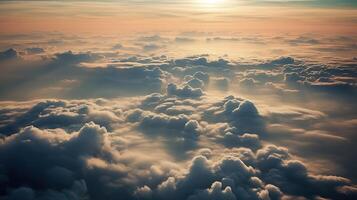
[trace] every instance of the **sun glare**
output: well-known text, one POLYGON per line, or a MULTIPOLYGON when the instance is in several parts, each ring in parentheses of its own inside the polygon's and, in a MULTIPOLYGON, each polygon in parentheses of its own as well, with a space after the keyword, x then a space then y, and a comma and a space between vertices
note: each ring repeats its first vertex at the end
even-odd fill
POLYGON ((220 4, 221 4, 225 1, 223 0, 199 0, 200 4, 207 6, 214 6, 220 4))
POLYGON ((204 0, 206 3, 211 4, 220 3, 218 2, 222 0, 220 0, 204 0))

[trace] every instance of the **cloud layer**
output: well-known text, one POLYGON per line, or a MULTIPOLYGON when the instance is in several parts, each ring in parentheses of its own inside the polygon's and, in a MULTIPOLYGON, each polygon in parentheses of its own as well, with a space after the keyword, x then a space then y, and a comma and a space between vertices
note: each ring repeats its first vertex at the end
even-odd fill
MULTIPOLYGON (((357 151, 355 143, 356 117, 356 62, 354 58, 324 62, 283 55, 269 59, 233 59, 228 56, 216 57, 208 55, 199 55, 172 57, 156 53, 162 49, 168 50, 171 45, 186 45, 199 42, 199 38, 185 35, 172 38, 158 35, 137 36, 134 43, 110 43, 106 49, 99 51, 66 51, 54 52, 44 47, 32 46, 17 50, 10 49, 0 52, 0 86, 0 199, 154 199, 223 200, 258 199, 262 200, 287 199, 357 199, 355 164, 353 160, 357 151)), ((286 39, 287 44, 295 47, 324 44, 324 40, 301 36, 286 39)), ((244 42, 261 44, 265 40, 261 38, 227 38, 221 36, 202 40, 206 43, 244 42)))

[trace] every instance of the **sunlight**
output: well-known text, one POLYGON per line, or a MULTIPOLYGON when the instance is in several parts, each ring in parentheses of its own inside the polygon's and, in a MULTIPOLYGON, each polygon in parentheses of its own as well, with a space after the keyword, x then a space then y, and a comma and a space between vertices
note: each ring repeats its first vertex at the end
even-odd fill
POLYGON ((199 3, 204 6, 211 6, 209 7, 213 6, 216 6, 223 3, 225 1, 223 0, 199 0, 199 3))
POLYGON ((219 3, 223 0, 202 0, 208 4, 214 4, 219 3))

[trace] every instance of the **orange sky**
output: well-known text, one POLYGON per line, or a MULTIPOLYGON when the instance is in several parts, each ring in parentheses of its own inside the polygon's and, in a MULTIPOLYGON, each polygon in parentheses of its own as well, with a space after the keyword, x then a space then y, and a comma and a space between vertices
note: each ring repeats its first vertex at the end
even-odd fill
POLYGON ((35 2, 15 2, 1 3, 0 10, 0 33, 18 33, 42 31, 57 31, 71 33, 89 32, 96 33, 121 33, 144 32, 179 32, 186 31, 237 32, 272 33, 291 32, 295 33, 312 32, 342 34, 357 34, 357 13, 355 9, 337 8, 298 7, 288 6, 260 6, 227 4, 223 1, 209 4, 202 1, 189 4, 134 5, 121 3, 103 3, 35 2))

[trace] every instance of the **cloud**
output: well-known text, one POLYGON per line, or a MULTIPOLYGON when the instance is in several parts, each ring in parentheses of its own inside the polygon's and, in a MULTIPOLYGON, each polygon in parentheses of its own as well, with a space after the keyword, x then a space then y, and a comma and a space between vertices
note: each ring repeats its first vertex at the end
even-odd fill
POLYGON ((120 114, 121 110, 108 110, 108 108, 98 106, 95 102, 85 100, 76 102, 49 100, 47 101, 41 101, 37 103, 24 112, 21 110, 24 108, 15 108, 10 110, 10 112, 19 112, 19 114, 11 119, 10 122, 0 128, 0 134, 10 135, 20 130, 20 128, 31 125, 41 128, 61 128, 69 130, 77 130, 81 124, 92 121, 105 127, 110 130, 112 130, 111 123, 120 121, 120 114))
MULTIPOLYGON (((178 58, 161 55, 147 55, 113 52, 111 43, 103 51, 54 53, 35 61, 13 65, 3 65, 4 72, 1 76, 0 95, 7 100, 25 100, 37 98, 31 101, 0 101, 0 197, 6 199, 115 199, 119 197, 127 199, 279 199, 356 199, 354 164, 350 162, 355 156, 355 126, 352 100, 355 92, 355 69, 350 60, 345 64, 337 63, 326 65, 322 63, 306 61, 300 57, 280 57, 276 59, 238 62, 226 57, 213 59, 208 55, 200 55, 178 58), (232 96, 237 93, 250 99, 232 96)), ((155 35, 140 39, 139 48, 148 44, 166 45, 168 39, 155 35)))
POLYGON ((356 89, 354 81, 352 81, 351 76, 353 77, 355 73, 353 70, 348 67, 339 66, 333 67, 327 67, 316 65, 308 66, 292 66, 285 68, 284 80, 288 87, 292 88, 297 89, 305 93, 309 92, 323 94, 332 96, 333 98, 344 97, 345 101, 351 99, 344 95, 348 94, 352 94, 353 99, 356 89))
POLYGON ((305 78, 301 76, 299 76, 299 74, 295 72, 291 72, 293 73, 286 73, 284 76, 284 81, 288 84, 294 85, 297 84, 298 81, 302 81, 306 79, 305 78))
POLYGON ((201 89, 199 88, 193 88, 189 85, 186 85, 182 87, 180 87, 172 83, 170 83, 167 87, 167 94, 183 98, 197 98, 203 95, 203 93, 201 89))
POLYGON ((160 41, 165 39, 163 38, 159 35, 152 35, 150 36, 143 36, 138 38, 138 41, 151 42, 160 41))
POLYGON ((254 89, 258 83, 252 78, 245 78, 239 81, 240 86, 246 88, 250 89, 254 89))
POLYGON ((18 58, 19 56, 17 51, 11 48, 12 49, 5 50, 7 51, 0 52, 0 61, 4 61, 18 58))
POLYGON ((1 184, 4 189, 11 191, 9 198, 14 198, 26 195, 34 196, 36 198, 44 198, 52 196, 64 197, 68 195, 77 198, 85 197, 87 190, 87 183, 83 181, 83 177, 80 179, 80 168, 85 166, 82 159, 87 156, 103 155, 108 153, 112 154, 105 149, 107 143, 105 138, 106 130, 98 126, 93 123, 89 123, 82 127, 80 131, 72 135, 68 135, 62 131, 51 131, 41 130, 31 126, 25 128, 18 133, 11 136, 1 143, 1 153, 0 157, 3 169, 6 173, 2 173, 2 177, 8 177, 1 184), (59 157, 54 157, 54 155, 63 155, 59 157), (23 188, 26 186, 31 188, 23 188))
POLYGON ((143 46, 143 50, 146 51, 153 51, 161 48, 162 47, 156 44, 147 44, 143 46))
POLYGON ((186 43, 195 42, 195 39, 186 37, 176 37, 175 40, 175 42, 180 43, 186 43))
POLYGON ((284 149, 273 146, 268 146, 258 151, 251 162, 256 163, 251 166, 247 166, 240 158, 233 156, 227 156, 213 163, 209 161, 206 157, 200 156, 193 158, 190 168, 187 175, 181 179, 169 178, 159 188, 159 194, 163 195, 161 192, 170 190, 178 199, 183 198, 184 194, 192 193, 194 187, 199 191, 189 197, 189 199, 195 199, 199 198, 208 199, 216 198, 220 197, 224 199, 279 199, 287 194, 289 195, 300 196, 308 198, 321 195, 323 197, 341 198, 346 196, 336 190, 339 185, 349 184, 347 180, 339 177, 321 176, 310 176, 301 162, 290 159, 290 155, 284 149), (315 189, 307 190, 302 186, 301 181, 310 185, 315 189), (194 179, 199 176, 203 176, 207 179, 194 179), (325 186, 333 190, 324 190, 325 186), (256 169, 261 170, 261 175, 256 169), (284 190, 289 192, 284 194, 284 190))
POLYGON ((26 48, 25 50, 27 54, 41 54, 45 53, 45 50, 43 48, 37 47, 32 47, 30 48, 26 48))
POLYGON ((203 81, 199 79, 195 78, 190 80, 187 82, 187 86, 188 85, 193 88, 203 88, 205 86, 203 81))
MULTIPOLYGON (((243 70, 248 70, 247 72, 249 72, 249 70, 257 70, 257 71, 264 70, 270 70, 279 69, 284 67, 288 67, 289 65, 298 64, 302 61, 295 60, 293 57, 286 56, 288 57, 283 56, 278 58, 269 60, 261 61, 257 63, 252 62, 246 63, 236 62, 239 68, 240 68, 243 70)), ((270 73, 272 72, 274 71, 270 71, 270 73)))
POLYGON ((197 200, 195 199, 210 200, 218 199, 227 200, 236 200, 236 198, 234 194, 232 192, 231 188, 228 186, 222 190, 222 183, 217 181, 218 182, 214 182, 209 189, 202 191, 195 195, 189 197, 188 200, 197 200))
POLYGON ((228 78, 214 78, 212 81, 214 85, 218 90, 227 91, 229 89, 230 81, 228 78))
POLYGON ((320 41, 316 39, 304 36, 299 36, 301 37, 298 37, 294 39, 288 40, 288 43, 291 45, 316 45, 320 43, 320 41))
POLYGON ((244 77, 248 78, 252 78, 257 81, 262 82, 278 82, 282 80, 283 80, 283 74, 279 72, 275 72, 260 70, 246 70, 244 76, 244 77))
POLYGON ((261 145, 260 142, 259 136, 255 134, 251 134, 247 133, 242 135, 236 135, 230 132, 226 132, 228 133, 225 133, 222 139, 223 142, 226 147, 246 147, 252 149, 259 149, 261 145))
POLYGON ((295 195, 300 195, 304 196, 308 198, 317 195, 324 197, 337 198, 346 198, 348 197, 343 197, 344 195, 335 190, 340 185, 348 184, 348 180, 340 177, 330 176, 315 176, 309 175, 305 166, 301 162, 289 159, 290 155, 288 154, 286 149, 270 146, 258 151, 257 156, 259 169, 263 172, 269 172, 264 175, 264 180, 277 185, 283 191, 288 191, 288 193, 295 195), (310 186, 308 187, 312 189, 300 188, 301 185, 310 186), (326 190, 327 187, 332 189, 330 190, 326 190))
POLYGON ((113 97, 127 95, 131 93, 136 94, 140 93, 144 94, 148 94, 152 92, 160 91, 164 80, 165 73, 157 67, 146 68, 140 67, 124 67, 124 68, 112 66, 102 67, 88 67, 82 66, 83 62, 95 63, 100 61, 104 56, 100 54, 86 53, 74 53, 70 51, 69 52, 59 53, 55 54, 53 58, 40 63, 41 64, 33 63, 22 65, 13 69, 6 69, 4 72, 11 71, 2 75, 0 91, 2 98, 11 99, 27 99, 43 97, 47 98, 51 97, 70 98, 105 97, 113 97), (29 76, 39 78, 29 80, 29 76), (73 80, 71 83, 66 80, 73 80), (17 91, 26 91, 20 93, 17 91))
POLYGON ((1 195, 13 198, 29 197, 38 198, 70 196, 74 198, 106 199, 115 199, 119 195, 128 199, 248 199, 278 199, 291 196, 309 198, 320 197, 338 199, 354 199, 355 191, 351 181, 342 177, 311 174, 301 161, 294 160, 287 149, 273 145, 263 145, 265 135, 261 137, 262 131, 258 132, 262 117, 254 104, 250 101, 230 96, 218 101, 208 101, 204 95, 201 99, 188 99, 155 93, 147 96, 138 102, 118 108, 115 100, 103 100, 43 101, 32 106, 14 107, 21 115, 13 122, 18 128, 8 136, 4 136, 0 144, 1 177, 5 177, 2 185, 1 195), (141 149, 151 141, 151 152, 156 150, 152 147, 158 143, 164 144, 158 157, 151 155, 151 160, 146 160, 147 150, 141 149), (180 111, 180 106, 190 106, 193 112, 186 114, 170 114, 170 109, 175 107, 180 111), (174 159, 178 159, 181 164, 172 164, 167 160, 159 161, 167 150, 174 159), (216 131, 209 127, 215 127, 221 130, 213 135, 208 133, 216 131), (218 128, 218 123, 225 123, 224 129, 218 128), (60 118, 71 117, 62 124, 60 118), (70 118, 81 116, 78 121, 70 118), (204 151, 199 148, 213 149, 204 151), (195 152, 194 156, 190 156, 190 152, 195 152), (96 124, 103 123, 105 127, 96 124))
POLYGON ((265 63, 260 66, 265 67, 270 67, 270 66, 272 67, 280 65, 294 64, 295 62, 294 58, 290 57, 280 57, 280 58, 273 60, 269 62, 265 63))
POLYGON ((215 61, 208 61, 207 58, 203 57, 195 57, 191 58, 187 58, 179 59, 174 60, 174 64, 178 66, 183 66, 187 65, 192 66, 200 66, 215 67, 220 68, 220 67, 224 68, 229 66, 229 61, 226 60, 221 58, 215 61))
POLYGON ((247 43, 251 44, 260 45, 265 44, 264 40, 262 38, 258 37, 213 37, 211 38, 206 38, 206 42, 234 42, 247 43))
POLYGON ((80 53, 76 54, 71 51, 66 51, 68 52, 59 53, 55 54, 55 58, 53 59, 55 63, 70 65, 71 64, 75 64, 83 62, 92 62, 96 60, 101 58, 101 56, 94 54, 90 53, 80 53))
POLYGON ((208 42, 215 41, 230 42, 240 41, 240 39, 238 38, 232 38, 234 37, 230 38, 215 37, 213 38, 206 38, 207 43, 208 42))
POLYGON ((170 96, 160 96, 156 95, 154 96, 148 96, 143 102, 142 109, 135 109, 129 110, 125 113, 127 121, 136 125, 138 130, 143 133, 148 137, 153 138, 161 137, 165 139, 168 151, 178 158, 185 156, 188 150, 196 148, 200 136, 204 129, 196 119, 192 116, 195 109, 183 100, 175 99, 170 96))
POLYGON ((228 122, 232 127, 231 132, 235 134, 241 134, 248 133, 259 134, 264 135, 264 127, 265 125, 263 120, 254 104, 250 101, 237 98, 232 96, 228 96, 222 101, 218 103, 213 105, 210 109, 207 109, 204 114, 205 119, 210 121, 211 120, 215 122, 228 122))

